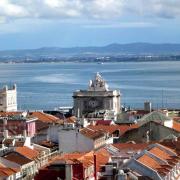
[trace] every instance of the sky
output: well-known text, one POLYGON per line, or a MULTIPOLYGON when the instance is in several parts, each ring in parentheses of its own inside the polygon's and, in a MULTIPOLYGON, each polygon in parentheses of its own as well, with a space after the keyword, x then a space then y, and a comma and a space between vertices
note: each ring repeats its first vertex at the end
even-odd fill
POLYGON ((162 43, 180 43, 180 0, 0 0, 0 50, 19 49, 31 49, 43 47, 64 47, 87 46, 104 46, 113 43, 126 43, 139 42, 162 43))

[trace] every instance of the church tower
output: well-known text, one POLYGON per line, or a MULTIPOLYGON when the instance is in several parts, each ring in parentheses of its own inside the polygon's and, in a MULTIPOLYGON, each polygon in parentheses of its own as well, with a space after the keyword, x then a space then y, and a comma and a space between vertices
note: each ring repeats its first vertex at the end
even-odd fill
POLYGON ((13 111, 17 111, 17 88, 15 83, 13 86, 13 87, 8 89, 8 86, 3 87, 5 88, 0 89, 0 111, 7 112, 13 111))

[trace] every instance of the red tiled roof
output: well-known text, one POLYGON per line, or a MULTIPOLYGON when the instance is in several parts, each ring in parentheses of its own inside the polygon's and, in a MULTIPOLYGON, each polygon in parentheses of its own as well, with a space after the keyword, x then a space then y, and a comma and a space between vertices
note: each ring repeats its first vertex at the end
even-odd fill
POLYGON ((48 123, 62 123, 62 121, 58 118, 52 115, 41 112, 30 112, 28 115, 31 117, 37 117, 39 121, 45 122, 48 123))
POLYGON ((157 147, 154 147, 148 151, 150 152, 161 159, 166 160, 171 159, 171 156, 167 153, 164 151, 163 151, 157 147))
POLYGON ((49 127, 48 123, 47 122, 43 122, 39 120, 38 120, 34 123, 36 123, 36 130, 38 133, 43 130, 46 129, 50 128, 49 127))
POLYGON ((84 128, 80 130, 80 133, 85 136, 91 139, 97 139, 106 135, 100 130, 95 130, 88 128, 84 128))
POLYGON ((19 147, 15 148, 15 151, 32 160, 33 160, 38 157, 39 153, 38 151, 31 149, 25 146, 21 147, 19 147))
POLYGON ((158 162, 158 161, 155 160, 146 154, 142 155, 139 159, 138 157, 137 161, 153 169, 158 170, 156 169, 161 168, 161 166, 158 162))
POLYGON ((156 146, 154 146, 147 150, 149 151, 149 152, 158 158, 163 160, 167 162, 169 164, 163 163, 157 159, 150 156, 151 155, 145 154, 144 154, 138 158, 137 157, 137 161, 153 169, 159 173, 163 175, 167 174, 180 160, 180 159, 176 153, 175 155, 173 151, 173 150, 164 146, 160 145, 162 147, 156 146), (169 153, 167 152, 169 151, 173 153, 174 155, 173 156, 169 153), (166 151, 167 149, 168 151, 166 151))
POLYGON ((166 159, 171 159, 171 156, 167 153, 164 151, 163 151, 157 147, 155 147, 153 148, 148 151, 155 155, 161 159, 168 160, 166 159))
POLYGON ((134 112, 135 115, 144 115, 149 113, 149 111, 141 110, 137 110, 135 111, 131 112, 133 113, 134 112))
POLYGON ((0 116, 4 117, 9 116, 19 115, 23 113, 21 112, 0 112, 0 116))
POLYGON ((66 123, 75 123, 76 121, 76 117, 74 116, 70 116, 72 117, 69 117, 65 119, 66 123))
POLYGON ((120 135, 124 134, 126 131, 140 127, 136 124, 133 125, 129 125, 131 126, 125 125, 109 125, 111 126, 103 125, 97 125, 93 126, 93 125, 88 126, 88 128, 95 130, 102 130, 106 132, 107 133, 112 134, 117 131, 120 131, 120 135))
POLYGON ((176 131, 180 132, 180 123, 176 121, 173 121, 173 124, 172 129, 176 130, 176 131))
POLYGON ((102 148, 96 151, 97 152, 91 151, 87 153, 70 153, 64 154, 60 156, 55 157, 50 163, 51 164, 58 162, 58 161, 61 162, 65 161, 67 163, 82 163, 85 169, 86 168, 90 166, 94 165, 94 155, 96 155, 96 165, 97 171, 99 171, 101 166, 107 164, 109 160, 110 156, 109 152, 106 149, 102 148))
POLYGON ((166 148, 167 148, 174 152, 180 157, 180 137, 176 139, 178 140, 177 141, 171 140, 165 140, 159 143, 162 145, 166 148))
POLYGON ((112 144, 112 146, 113 146, 120 150, 128 149, 137 150, 141 150, 147 148, 148 144, 146 143, 139 143, 135 144, 131 143, 119 143, 115 144, 112 144))
POLYGON ((15 168, 1 167, 0 168, 0 177, 2 178, 3 177, 7 177, 17 173, 18 171, 19 173, 19 169, 15 168))
POLYGON ((102 148, 101 149, 95 152, 96 158, 96 168, 97 172, 99 172, 102 165, 103 165, 107 164, 110 158, 110 154, 106 149, 102 148))
POLYGON ((49 163, 52 164, 62 162, 66 162, 68 164, 72 164, 77 163, 77 162, 79 159, 80 158, 86 154, 87 153, 68 153, 61 155, 57 156, 50 161, 49 163))
POLYGON ((96 125, 111 125, 112 120, 98 120, 96 123, 96 125))

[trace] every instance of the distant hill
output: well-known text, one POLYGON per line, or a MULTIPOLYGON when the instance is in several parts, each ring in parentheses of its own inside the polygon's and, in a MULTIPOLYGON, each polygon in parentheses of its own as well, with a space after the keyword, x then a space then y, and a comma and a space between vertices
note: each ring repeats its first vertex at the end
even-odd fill
POLYGON ((119 56, 123 55, 127 56, 132 55, 162 55, 180 55, 180 44, 162 44, 142 43, 133 43, 129 44, 111 44, 106 46, 100 47, 74 47, 70 48, 50 47, 45 47, 37 49, 16 50, 12 50, 0 51, 0 61, 11 59, 11 60, 29 58, 29 59, 50 58, 71 57, 78 57, 101 56, 105 55, 114 56, 119 56))

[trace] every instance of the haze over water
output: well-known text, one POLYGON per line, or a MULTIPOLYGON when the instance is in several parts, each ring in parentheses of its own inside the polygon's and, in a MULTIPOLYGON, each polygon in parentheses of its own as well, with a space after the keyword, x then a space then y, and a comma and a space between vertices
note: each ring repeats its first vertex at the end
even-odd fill
POLYGON ((0 64, 0 85, 1 87, 6 84, 11 85, 16 82, 18 89, 18 105, 19 109, 30 110, 40 109, 51 110, 60 106, 72 106, 72 92, 79 89, 87 89, 89 80, 93 78, 96 72, 100 72, 105 80, 108 82, 110 89, 120 89, 122 96, 122 105, 130 106, 133 108, 142 108, 144 101, 148 100, 152 102, 154 108, 162 107, 176 108, 180 108, 180 62, 145 62, 141 63, 131 62, 125 63, 107 63, 103 64, 89 63, 57 63, 35 64, 0 64))

